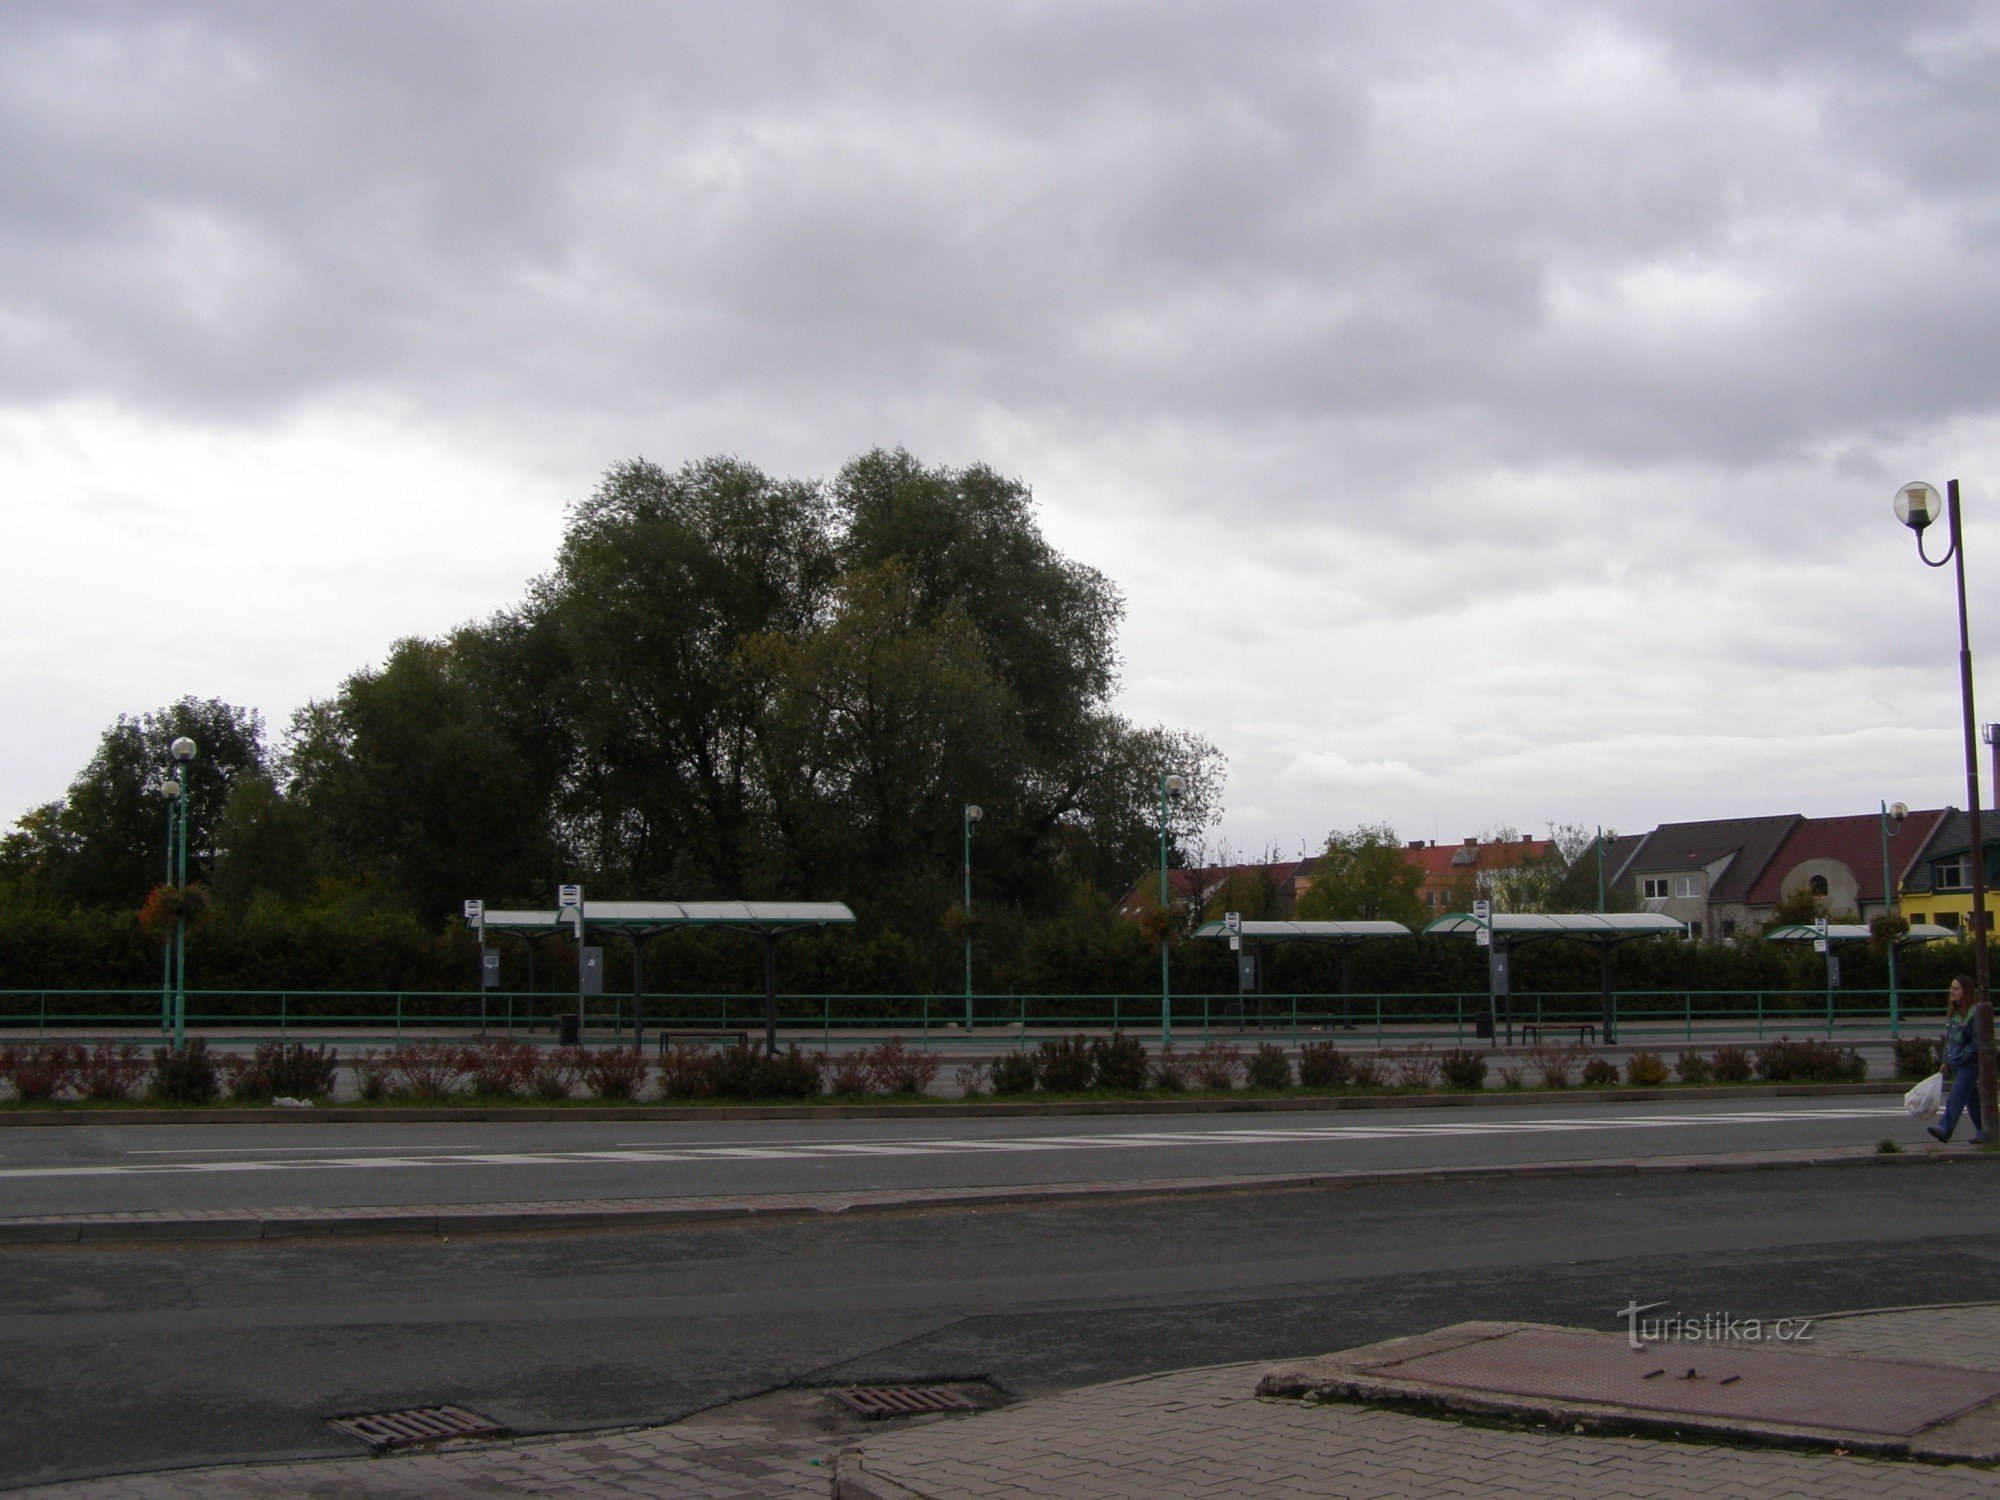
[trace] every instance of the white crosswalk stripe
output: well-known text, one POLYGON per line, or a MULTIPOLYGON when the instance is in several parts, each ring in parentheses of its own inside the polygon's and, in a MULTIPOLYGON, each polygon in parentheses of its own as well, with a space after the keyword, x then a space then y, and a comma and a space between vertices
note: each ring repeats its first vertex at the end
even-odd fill
POLYGON ((402 1150, 396 1155, 361 1155, 352 1147, 270 1149, 300 1152, 294 1156, 248 1159, 238 1156, 175 1161, 144 1160, 116 1163, 0 1168, 0 1179, 465 1167, 499 1167, 797 1160, 869 1157, 1119 1150, 1172 1151, 1295 1144, 1328 1144, 1501 1135, 1686 1130, 1720 1126, 1769 1125, 1905 1117, 1893 1104, 1857 1107, 1606 1115, 1376 1124, 1336 1124, 1282 1128, 1216 1126, 1203 1129, 955 1138, 925 1137, 869 1141, 808 1141, 754 1145, 662 1145, 564 1151, 402 1150), (316 1149, 344 1154, 310 1155, 316 1149))

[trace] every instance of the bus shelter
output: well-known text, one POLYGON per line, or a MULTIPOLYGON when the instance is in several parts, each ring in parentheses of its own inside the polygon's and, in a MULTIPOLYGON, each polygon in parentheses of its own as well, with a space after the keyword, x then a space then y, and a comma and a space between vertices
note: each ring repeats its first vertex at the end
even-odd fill
POLYGON ((1689 935, 1686 924, 1659 912, 1553 914, 1531 913, 1450 913, 1433 920, 1425 929, 1424 936, 1466 936, 1489 948, 1489 1009, 1479 1034, 1489 1038, 1497 1036, 1503 1000, 1505 1005, 1506 1044, 1513 1045, 1511 951, 1530 942, 1549 940, 1577 941, 1592 945, 1598 949, 1602 992, 1601 1039, 1607 1045, 1615 1040, 1615 1014, 1610 969, 1610 951, 1616 944, 1642 938, 1689 935))
POLYGON ((1334 947, 1338 950, 1341 980, 1341 1026, 1352 1027, 1348 1009, 1351 990, 1351 959, 1354 948, 1366 943, 1414 936, 1405 925, 1392 921, 1362 920, 1241 920, 1232 925, 1225 921, 1206 922, 1192 933, 1197 939, 1238 938, 1239 1008, 1242 994, 1262 991, 1261 949, 1279 944, 1300 943, 1334 947))
MULTIPOLYGON (((1767 941, 1794 944, 1812 942, 1826 957, 1827 1023, 1830 1030, 1834 1016, 1834 997, 1842 982, 1838 951, 1840 947, 1872 941, 1872 930, 1867 924, 1811 923, 1780 924, 1767 930, 1764 935, 1767 941)), ((1900 1034, 1900 996, 1894 955, 1897 949, 1960 937, 1960 932, 1939 924, 1913 923, 1890 951, 1890 1028, 1892 1038, 1900 1034)))
POLYGON ((613 935, 631 944, 633 956, 634 1044, 643 1045, 643 946, 647 939, 665 933, 703 928, 719 928, 742 932, 757 939, 763 949, 767 1051, 777 1052, 775 947, 778 939, 795 932, 854 923, 854 913, 842 902, 652 902, 584 901, 580 899, 553 910, 486 910, 481 902, 467 902, 467 923, 479 933, 483 951, 486 932, 530 934, 568 930, 575 934, 579 949, 578 1031, 580 1040, 584 1002, 593 968, 601 983, 601 949, 594 952, 588 938, 593 933, 613 935))

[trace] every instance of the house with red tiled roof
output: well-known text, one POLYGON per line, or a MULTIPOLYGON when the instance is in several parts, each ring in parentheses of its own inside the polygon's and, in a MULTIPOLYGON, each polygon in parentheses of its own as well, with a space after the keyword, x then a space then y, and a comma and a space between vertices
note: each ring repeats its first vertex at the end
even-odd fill
POLYGON ((1886 912, 1889 901, 1915 866, 1948 814, 1944 808, 1910 811, 1893 837, 1886 837, 1886 822, 1878 813, 1797 819, 1740 899, 1744 920, 1761 927, 1781 901, 1805 891, 1814 897, 1828 914, 1856 914, 1864 923, 1886 912))
POLYGON ((1543 859, 1555 848, 1553 841, 1525 836, 1512 840, 1483 842, 1470 837, 1457 844, 1438 845, 1435 841, 1413 840, 1405 845, 1405 859, 1424 873, 1416 898, 1428 909, 1439 913, 1468 909, 1472 901, 1490 898, 1507 873, 1543 859))

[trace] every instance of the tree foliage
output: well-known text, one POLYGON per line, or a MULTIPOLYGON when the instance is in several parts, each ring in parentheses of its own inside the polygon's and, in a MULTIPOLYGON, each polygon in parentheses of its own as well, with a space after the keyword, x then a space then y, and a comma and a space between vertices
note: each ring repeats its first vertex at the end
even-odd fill
POLYGON ((0 876, 13 888, 86 906, 136 906, 164 871, 164 807, 150 787, 167 738, 189 732, 205 747, 194 773, 197 864, 228 914, 285 907, 408 915, 433 927, 473 895, 497 904, 547 904, 552 885, 573 878, 605 897, 844 899, 865 925, 946 963, 943 914, 960 893, 964 804, 981 804, 974 903, 983 920, 1109 921, 1111 897, 1158 856, 1160 775, 1177 770, 1188 789, 1166 812, 1169 861, 1186 863, 1218 811, 1223 762, 1212 744, 1187 730, 1133 725, 1113 710, 1121 599, 1103 575, 1058 553, 1041 534, 1027 486, 984 467, 931 468, 899 450, 865 453, 828 481, 775 479, 738 458, 708 458, 671 471, 641 459, 615 466, 571 512, 554 564, 517 605, 437 639, 405 639, 294 716, 282 755, 267 761, 255 714, 193 699, 113 728, 65 801, 26 816, 0 849, 0 876))
POLYGON ((1419 933, 1430 918, 1418 896, 1424 872, 1405 857, 1403 841, 1387 825, 1362 825, 1350 831, 1332 830, 1314 865, 1310 885, 1298 899, 1299 917, 1311 920, 1382 920, 1399 922, 1419 933))

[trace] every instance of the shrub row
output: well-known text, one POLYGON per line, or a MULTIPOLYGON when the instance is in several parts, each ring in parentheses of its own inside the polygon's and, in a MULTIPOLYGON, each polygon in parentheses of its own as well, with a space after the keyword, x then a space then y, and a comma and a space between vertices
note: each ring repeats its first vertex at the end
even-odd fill
MULTIPOLYGON (((893 1038, 878 1046, 830 1055, 797 1050, 771 1056, 756 1048, 671 1048, 653 1066, 637 1048, 540 1047, 508 1038, 473 1045, 431 1040, 360 1053, 351 1064, 364 1100, 565 1099, 631 1100, 644 1096, 652 1079, 662 1100, 923 1096, 941 1071, 940 1057, 893 1038)), ((1401 1088, 1473 1091, 1486 1087, 1490 1058, 1473 1048, 1348 1053, 1329 1040, 1303 1043, 1296 1065, 1281 1046, 1265 1042, 1249 1053, 1234 1043, 1212 1042, 1186 1052, 1169 1045, 1150 1055, 1137 1038, 1115 1033, 1108 1037, 1066 1036, 957 1071, 964 1094, 1232 1091, 1240 1084, 1259 1091, 1401 1088)), ((249 1055, 213 1055, 197 1038, 181 1049, 156 1048, 149 1063, 135 1044, 50 1042, 0 1045, 0 1076, 23 1102, 68 1097, 201 1104, 227 1093, 238 1100, 326 1099, 335 1091, 340 1054, 328 1046, 264 1044, 249 1055)), ((1736 1046, 1681 1051, 1671 1069, 1658 1053, 1638 1051, 1627 1060, 1622 1081, 1638 1087, 1705 1083, 1858 1081, 1868 1070, 1858 1052, 1815 1039, 1780 1039, 1751 1050, 1736 1046)), ((1501 1087, 1605 1087, 1621 1081, 1617 1065, 1577 1044, 1533 1046, 1497 1069, 1501 1087)), ((1935 1042, 1899 1042, 1896 1067, 1904 1077, 1936 1070, 1935 1042)))

